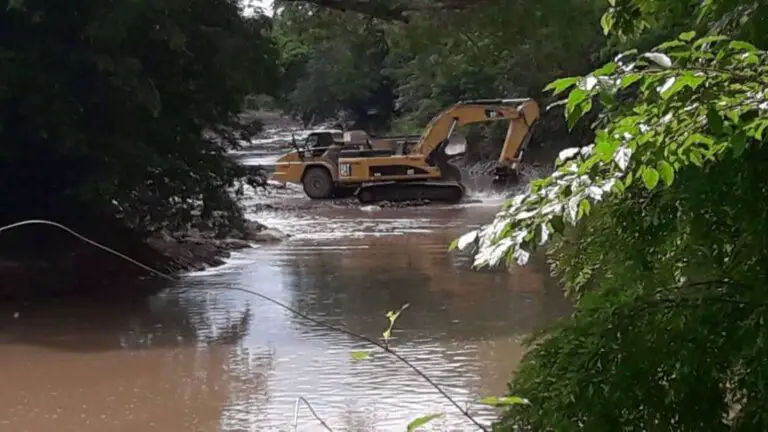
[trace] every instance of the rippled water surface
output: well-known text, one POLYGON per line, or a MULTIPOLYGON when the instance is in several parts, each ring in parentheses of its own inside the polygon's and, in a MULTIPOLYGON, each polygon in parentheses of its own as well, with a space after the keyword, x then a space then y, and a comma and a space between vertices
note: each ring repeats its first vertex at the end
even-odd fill
POLYGON ((506 384, 522 354, 521 339, 531 331, 567 313, 568 307, 553 282, 536 266, 510 271, 470 271, 466 259, 446 253, 447 244, 464 230, 490 220, 501 202, 487 199, 462 206, 400 209, 359 208, 331 203, 310 204, 295 191, 271 199, 282 206, 252 214, 254 218, 292 234, 290 241, 237 252, 225 266, 187 275, 177 285, 149 299, 67 303, 0 311, 0 381, 0 431, 324 431, 304 405, 299 410, 297 430, 293 427, 296 399, 303 396, 334 431, 403 431, 411 418, 442 411, 447 415, 422 430, 468 431, 474 428, 424 380, 395 358, 350 336, 328 330, 254 296, 227 288, 236 287, 265 294, 307 315, 376 339, 387 326, 386 311, 410 304, 395 326, 393 349, 414 363, 485 424, 493 421, 494 412, 474 403, 480 396, 504 394, 506 384), (370 350, 371 358, 354 361, 352 351, 370 350))

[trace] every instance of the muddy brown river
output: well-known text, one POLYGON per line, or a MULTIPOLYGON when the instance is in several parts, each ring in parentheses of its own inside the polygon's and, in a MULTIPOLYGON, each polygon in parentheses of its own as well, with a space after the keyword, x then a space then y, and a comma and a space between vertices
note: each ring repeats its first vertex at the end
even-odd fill
POLYGON ((179 283, 150 298, 129 301, 61 303, 45 306, 28 305, 20 311, 0 308, 0 382, 0 431, 18 432, 197 431, 325 431, 306 406, 301 404, 294 427, 297 398, 304 397, 333 431, 404 431, 409 421, 422 415, 444 411, 445 416, 420 430, 469 431, 477 429, 417 374, 388 354, 348 335, 335 333, 246 293, 226 290, 232 286, 260 292, 310 316, 376 339, 387 326, 386 311, 410 304, 396 324, 391 347, 416 365, 485 425, 494 420, 496 412, 476 403, 483 396, 505 394, 506 384, 523 353, 521 341, 530 332, 569 312, 567 302, 541 265, 507 271, 471 271, 467 259, 447 253, 447 244, 461 232, 491 219, 502 201, 485 197, 466 205, 398 209, 360 208, 328 203, 308 205, 298 191, 271 199, 282 206, 251 216, 292 235, 287 242, 240 251, 221 267, 185 275, 179 283), (353 360, 351 352, 369 349, 370 359, 353 360))

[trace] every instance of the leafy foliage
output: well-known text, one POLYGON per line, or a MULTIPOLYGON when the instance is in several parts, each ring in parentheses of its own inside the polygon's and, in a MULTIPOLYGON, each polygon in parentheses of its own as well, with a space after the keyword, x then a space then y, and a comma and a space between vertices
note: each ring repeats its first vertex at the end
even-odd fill
POLYGON ((276 47, 266 33, 270 23, 262 16, 244 17, 235 0, 77 1, 31 0, 11 3, 0 14, 0 103, 3 107, 0 135, 3 146, 0 152, 0 198, 4 203, 0 219, 7 220, 42 216, 61 220, 99 215, 119 215, 127 225, 147 229, 165 222, 183 224, 196 212, 206 218, 220 210, 236 215, 239 210, 227 192, 246 172, 225 157, 225 151, 238 143, 244 126, 237 118, 246 95, 270 92, 277 80, 276 47))
POLYGON ((484 267, 512 260, 524 265, 534 251, 548 244, 553 269, 577 301, 575 317, 539 334, 510 386, 510 394, 525 396, 532 404, 513 406, 497 426, 497 430, 764 430, 768 425, 765 413, 767 375, 762 364, 768 342, 764 329, 768 300, 761 286, 768 263, 765 192, 768 188, 764 175, 768 154, 763 144, 768 123, 768 54, 745 41, 687 32, 646 52, 629 51, 585 76, 558 79, 547 88, 564 97, 566 120, 571 126, 587 112, 600 108, 595 139, 590 145, 562 151, 556 171, 507 203, 492 224, 458 238, 452 246, 475 251, 475 266, 484 267))
POLYGON ((391 85, 384 73, 384 62, 389 50, 386 39, 384 23, 352 13, 345 13, 303 4, 290 4, 282 8, 278 16, 275 35, 281 48, 282 64, 285 79, 282 86, 285 110, 307 120, 321 121, 351 114, 353 120, 368 122, 369 111, 382 113, 374 126, 386 125, 393 109, 393 97, 391 85))
POLYGON ((478 240, 481 251, 475 257, 475 266, 496 265, 505 258, 514 257, 521 265, 526 263, 531 251, 547 242, 552 232, 562 234, 566 225, 574 225, 591 211, 592 207, 613 195, 621 196, 640 182, 651 193, 673 181, 675 172, 690 166, 702 167, 707 162, 719 161, 727 157, 740 157, 745 148, 761 141, 768 122, 764 115, 768 100, 763 88, 767 74, 765 53, 746 43, 719 38, 706 38, 690 41, 685 34, 680 39, 661 45, 654 51, 640 54, 628 52, 585 77, 577 79, 566 78, 553 82, 548 88, 557 93, 572 88, 565 102, 568 123, 573 124, 592 108, 593 101, 598 100, 604 110, 598 122, 602 125, 592 145, 564 150, 558 158, 558 170, 547 178, 532 182, 527 193, 516 196, 497 217, 493 224, 464 235, 456 244, 466 247, 472 240, 478 240), (630 103, 619 101, 627 90, 635 92, 630 103), (666 180, 660 186, 661 172, 666 180))
MULTIPOLYGON (((603 40, 599 30, 593 25, 605 7, 603 1, 551 0, 539 2, 492 0, 481 2, 467 1, 460 11, 439 6, 445 2, 418 2, 424 12, 411 15, 408 23, 390 22, 351 12, 342 12, 289 2, 278 14, 276 30, 284 50, 284 67, 289 79, 285 81, 284 98, 292 111, 308 121, 313 117, 318 121, 336 117, 338 112, 350 113, 352 126, 370 127, 376 133, 388 128, 397 133, 420 133, 429 119, 449 105, 463 99, 520 96, 540 96, 542 86, 563 73, 585 73, 592 67, 603 40)), ((491 150, 478 152, 493 158, 497 155, 506 130, 505 125, 472 125, 465 133, 474 141, 493 140, 491 150)), ((548 126, 539 128, 551 140, 567 137, 567 130, 548 126)))

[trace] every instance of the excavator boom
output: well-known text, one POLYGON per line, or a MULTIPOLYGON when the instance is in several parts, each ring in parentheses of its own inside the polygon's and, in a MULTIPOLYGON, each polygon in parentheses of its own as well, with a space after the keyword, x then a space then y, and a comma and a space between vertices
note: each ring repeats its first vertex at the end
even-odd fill
POLYGON ((448 138, 456 127, 478 122, 509 121, 509 126, 502 150, 497 165, 496 171, 498 176, 510 175, 520 157, 520 152, 530 138, 531 132, 540 115, 539 106, 533 99, 488 99, 472 100, 459 102, 448 108, 433 118, 426 128, 419 141, 411 150, 410 154, 418 154, 428 157, 448 138))

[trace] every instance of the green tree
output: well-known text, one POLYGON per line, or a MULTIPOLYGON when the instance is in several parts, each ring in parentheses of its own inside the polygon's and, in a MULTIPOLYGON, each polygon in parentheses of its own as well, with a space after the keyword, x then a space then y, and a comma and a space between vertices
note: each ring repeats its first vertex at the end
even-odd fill
POLYGON ((237 216, 238 210, 228 191, 245 172, 226 157, 225 151, 237 143, 242 126, 236 121, 246 95, 270 92, 278 79, 276 47, 268 35, 270 21, 262 15, 245 17, 235 0, 94 1, 14 0, 0 12, 0 105, 3 109, 0 125, 0 202, 0 222, 33 217, 72 221, 106 216, 122 218, 124 224, 143 230, 166 223, 183 224, 196 212, 207 218, 219 209, 237 216))
POLYGON ((388 127, 394 100, 392 83, 384 73, 384 62, 390 51, 386 36, 386 23, 351 12, 341 12, 307 4, 290 3, 280 8, 276 20, 275 35, 281 48, 281 63, 284 75, 283 92, 284 108, 290 113, 301 117, 305 122, 335 119, 344 114, 351 115, 351 119, 358 127, 379 129, 388 127))
POLYGON ((600 109, 594 143, 561 152, 557 169, 550 177, 531 183, 529 190, 508 202, 492 224, 459 238, 454 246, 474 249, 476 266, 495 265, 509 259, 524 265, 532 252, 548 244, 551 263, 578 307, 573 317, 535 336, 531 349, 510 385, 510 393, 530 399, 531 405, 511 407, 497 426, 497 430, 732 430, 766 430, 768 421, 765 411, 767 374, 763 362, 767 343, 765 327, 768 300, 762 286, 768 260, 764 169, 768 156, 763 144, 768 121, 768 54, 748 42, 714 35, 697 38, 694 32, 687 32, 648 51, 629 51, 583 77, 560 78, 547 87, 557 95, 569 90, 564 102, 567 122, 572 125, 594 106, 600 109))
MULTIPOLYGON (((366 110, 375 110, 386 125, 392 116, 391 133, 420 133, 430 119, 448 106, 462 99, 497 97, 548 97, 540 91, 546 83, 561 75, 586 73, 604 54, 600 52, 604 39, 596 23, 607 6, 602 0, 579 1, 575 0, 531 2, 519 0, 464 1, 376 2, 381 8, 373 10, 367 2, 345 1, 304 2, 282 0, 276 29, 283 51, 283 65, 286 76, 284 97, 290 110, 308 120, 333 118, 340 110, 353 112, 356 119, 365 118, 366 110)), ((462 130, 471 142, 468 158, 496 158, 506 130, 505 125, 474 125, 462 130)), ((534 143, 557 147, 571 139, 555 113, 546 113, 534 143)))

